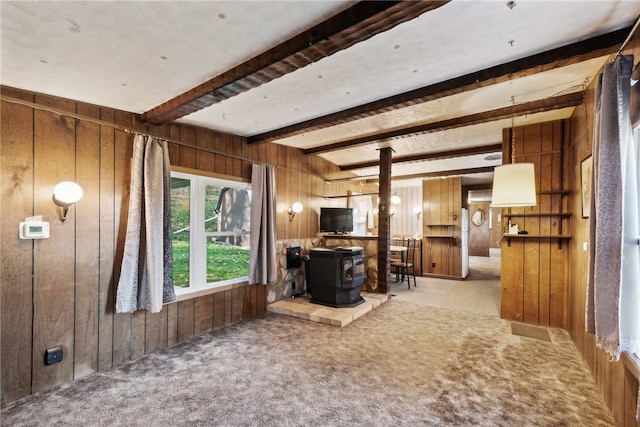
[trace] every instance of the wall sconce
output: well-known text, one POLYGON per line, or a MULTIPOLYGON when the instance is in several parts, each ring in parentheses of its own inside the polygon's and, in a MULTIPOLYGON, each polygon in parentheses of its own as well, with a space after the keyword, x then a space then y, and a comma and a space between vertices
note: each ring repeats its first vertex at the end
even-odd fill
POLYGON ((303 205, 299 202, 294 202, 292 206, 288 208, 287 212, 289 216, 289 221, 292 221, 296 214, 302 212, 303 210, 303 205))
POLYGON ((401 198, 395 193, 394 193, 390 200, 392 204, 397 205, 399 205, 401 202, 401 198))
POLYGON ((416 214, 418 219, 420 218, 422 211, 421 207, 416 206, 413 210, 414 214, 416 214))
POLYGON ((62 211, 60 217, 61 222, 65 222, 70 205, 71 206, 81 199, 83 195, 83 191, 80 185, 74 182, 68 181, 62 181, 55 186, 53 196, 52 198, 54 203, 62 208, 62 211))

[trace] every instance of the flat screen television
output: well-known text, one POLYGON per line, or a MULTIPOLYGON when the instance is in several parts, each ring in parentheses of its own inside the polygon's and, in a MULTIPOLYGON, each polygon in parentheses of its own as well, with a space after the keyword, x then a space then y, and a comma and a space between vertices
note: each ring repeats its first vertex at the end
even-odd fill
POLYGON ((320 216, 320 232, 327 232, 336 234, 340 234, 353 231, 353 215, 352 208, 337 208, 321 207, 320 216))

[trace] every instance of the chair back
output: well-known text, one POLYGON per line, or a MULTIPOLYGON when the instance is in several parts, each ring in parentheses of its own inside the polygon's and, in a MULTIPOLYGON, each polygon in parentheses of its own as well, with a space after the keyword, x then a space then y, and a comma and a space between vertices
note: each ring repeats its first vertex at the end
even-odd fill
POLYGON ((407 267, 411 267, 415 262, 416 243, 416 239, 414 238, 409 238, 407 239, 406 240, 406 244, 407 250, 404 259, 405 259, 405 263, 407 267))

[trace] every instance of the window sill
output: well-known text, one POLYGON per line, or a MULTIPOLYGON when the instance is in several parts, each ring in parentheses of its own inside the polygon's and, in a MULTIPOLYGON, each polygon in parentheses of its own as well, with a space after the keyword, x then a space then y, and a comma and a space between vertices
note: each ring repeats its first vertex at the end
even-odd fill
POLYGON ((620 358, 629 371, 636 377, 636 379, 640 380, 640 359, 636 356, 626 352, 621 354, 620 358))
POLYGON ((246 286, 248 285, 247 280, 241 281, 214 286, 209 287, 195 291, 176 294, 176 300, 171 303, 189 300, 195 298, 203 296, 217 293, 246 286))

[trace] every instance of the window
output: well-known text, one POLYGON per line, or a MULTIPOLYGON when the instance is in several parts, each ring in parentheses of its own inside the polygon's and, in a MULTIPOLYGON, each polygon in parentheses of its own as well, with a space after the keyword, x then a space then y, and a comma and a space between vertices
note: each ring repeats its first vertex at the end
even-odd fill
MULTIPOLYGON (((631 231, 628 238, 636 240, 636 244, 640 247, 640 224, 638 218, 640 218, 640 185, 640 125, 633 130, 634 148, 635 152, 632 151, 628 154, 635 159, 629 162, 627 167, 635 166, 636 182, 636 187, 631 187, 635 194, 635 210, 632 210, 631 216, 636 219, 635 224, 631 223, 631 231)), ((634 280, 632 292, 635 297, 635 301, 631 303, 631 309, 627 310, 630 317, 624 318, 632 324, 632 328, 635 332, 636 340, 640 335, 640 311, 636 310, 640 301, 640 280, 634 280)), ((636 359, 636 363, 640 364, 640 342, 636 342, 635 345, 636 350, 635 355, 636 359)), ((635 253, 638 259, 635 263, 636 268, 640 270, 640 249, 637 249, 635 253)), ((636 279, 640 276, 640 271, 636 270, 638 275, 636 279)))
POLYGON ((174 286, 178 295, 209 289, 217 286, 244 281, 248 279, 249 253, 250 205, 251 192, 249 184, 172 171, 171 182, 173 265, 174 286))

